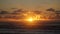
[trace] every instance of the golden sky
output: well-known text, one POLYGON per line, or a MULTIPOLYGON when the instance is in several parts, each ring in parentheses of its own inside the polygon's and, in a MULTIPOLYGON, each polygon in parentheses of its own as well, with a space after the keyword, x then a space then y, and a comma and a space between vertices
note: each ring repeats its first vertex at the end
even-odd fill
POLYGON ((33 9, 36 10, 34 9, 38 10, 36 9, 43 10, 49 8, 60 9, 60 6, 59 8, 60 5, 59 6, 60 1, 60 0, 0 0, 0 9, 9 10, 12 8, 19 8, 31 10, 33 9))

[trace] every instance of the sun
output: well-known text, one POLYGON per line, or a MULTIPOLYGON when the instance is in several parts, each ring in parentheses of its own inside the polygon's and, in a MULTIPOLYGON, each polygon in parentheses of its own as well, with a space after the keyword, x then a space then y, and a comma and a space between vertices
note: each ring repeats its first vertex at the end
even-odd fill
POLYGON ((27 21, 32 22, 33 20, 32 16, 31 18, 28 18, 27 21))
POLYGON ((31 22, 36 21, 40 19, 39 17, 30 17, 26 18, 26 20, 27 21, 31 22))

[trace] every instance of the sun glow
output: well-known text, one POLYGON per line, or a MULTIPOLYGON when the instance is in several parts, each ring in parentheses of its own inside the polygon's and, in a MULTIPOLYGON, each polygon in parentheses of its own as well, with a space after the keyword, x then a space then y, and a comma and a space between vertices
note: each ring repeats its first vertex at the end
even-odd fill
POLYGON ((33 18, 28 18, 27 21, 32 22, 33 20, 33 18))
POLYGON ((42 15, 38 15, 34 13, 29 11, 30 12, 25 13, 24 16, 25 16, 24 21, 30 22, 34 22, 42 19, 42 17, 41 19, 42 15))
POLYGON ((40 20, 40 17, 38 16, 29 16, 31 17, 27 17, 26 20, 27 21, 31 22, 35 21, 40 20))

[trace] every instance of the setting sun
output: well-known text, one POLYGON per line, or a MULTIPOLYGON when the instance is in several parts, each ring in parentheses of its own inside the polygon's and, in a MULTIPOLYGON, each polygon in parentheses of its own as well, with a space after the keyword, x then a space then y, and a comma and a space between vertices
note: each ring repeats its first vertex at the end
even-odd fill
POLYGON ((31 17, 32 18, 27 18, 27 21, 31 22, 35 20, 31 17))
POLYGON ((27 20, 26 21, 32 22, 36 20, 39 20, 41 18, 37 17, 29 17, 25 19, 27 20))

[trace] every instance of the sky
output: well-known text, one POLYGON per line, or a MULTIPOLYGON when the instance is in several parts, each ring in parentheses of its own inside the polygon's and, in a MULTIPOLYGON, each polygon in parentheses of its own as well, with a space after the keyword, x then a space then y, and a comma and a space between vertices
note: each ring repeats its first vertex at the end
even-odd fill
POLYGON ((34 10, 39 10, 37 9, 41 10, 44 10, 48 8, 60 9, 60 6, 59 8, 60 5, 59 6, 60 1, 60 0, 0 0, 0 9, 8 10, 12 8, 17 8, 21 9, 19 8, 23 9, 34 10))

